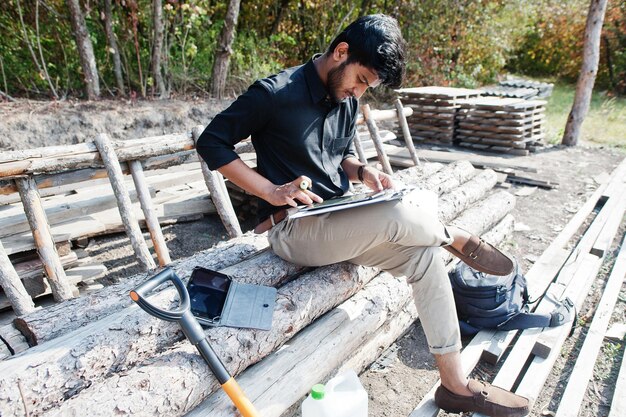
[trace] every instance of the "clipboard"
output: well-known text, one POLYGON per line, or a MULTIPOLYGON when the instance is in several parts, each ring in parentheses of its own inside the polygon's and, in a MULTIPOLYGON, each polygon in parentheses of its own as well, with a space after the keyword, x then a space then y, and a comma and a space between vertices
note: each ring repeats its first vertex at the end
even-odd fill
POLYGON ((405 188, 400 190, 390 189, 376 192, 353 194, 337 197, 326 200, 321 203, 315 203, 311 205, 292 208, 288 210, 288 216, 292 219, 347 209, 372 204, 400 199, 412 190, 411 188, 405 188))

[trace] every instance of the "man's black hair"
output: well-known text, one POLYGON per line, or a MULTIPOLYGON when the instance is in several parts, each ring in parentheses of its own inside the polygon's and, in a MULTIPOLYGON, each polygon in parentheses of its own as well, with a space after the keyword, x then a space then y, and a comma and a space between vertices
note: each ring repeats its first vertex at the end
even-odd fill
POLYGON ((339 43, 346 42, 349 46, 347 63, 357 63, 375 71, 382 83, 391 88, 399 87, 404 77, 406 63, 405 58, 405 42, 395 18, 382 14, 375 14, 361 17, 354 21, 339 34, 330 45, 327 52, 330 56, 339 43))

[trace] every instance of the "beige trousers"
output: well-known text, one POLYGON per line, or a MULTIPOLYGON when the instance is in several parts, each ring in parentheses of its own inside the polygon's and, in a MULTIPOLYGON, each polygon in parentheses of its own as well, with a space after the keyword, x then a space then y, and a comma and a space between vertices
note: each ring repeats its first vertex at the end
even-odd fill
POLYGON ((377 267, 396 276, 404 276, 412 287, 416 306, 432 353, 443 354, 461 350, 460 334, 453 296, 447 273, 440 254, 440 246, 448 244, 452 241, 443 225, 433 216, 421 208, 396 200, 317 215, 293 219, 288 218, 275 226, 268 233, 270 247, 280 257, 296 264, 308 266, 321 266, 343 261, 348 261, 359 265, 377 267))

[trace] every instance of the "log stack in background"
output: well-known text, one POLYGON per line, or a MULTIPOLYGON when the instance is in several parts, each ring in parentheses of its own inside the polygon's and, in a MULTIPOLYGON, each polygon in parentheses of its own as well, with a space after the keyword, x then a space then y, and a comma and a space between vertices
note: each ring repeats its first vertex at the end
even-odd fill
MULTIPOLYGON (((49 322, 62 323, 63 304, 49 313, 42 311, 21 318, 20 329, 42 344, 0 364, 0 415, 25 415, 25 405, 30 415, 184 415, 219 391, 219 386, 196 351, 182 336, 176 325, 158 320, 131 304, 127 297, 128 283, 104 289, 83 301, 73 300, 64 326, 55 328, 55 338, 34 337, 49 322), (102 299, 111 300, 124 297, 124 303, 112 307, 102 299), (86 306, 90 307, 88 316, 83 313, 86 306)), ((272 329, 268 331, 221 328, 206 329, 206 333, 212 345, 231 373, 238 374, 259 361, 266 373, 263 378, 251 378, 261 393, 266 393, 267 404, 256 394, 249 392, 264 416, 278 415, 298 400, 311 386, 309 379, 319 382, 343 365, 361 369, 374 360, 382 347, 388 346, 409 327, 415 317, 408 287, 404 280, 392 278, 375 270, 344 263, 312 269, 305 269, 285 262, 256 242, 262 236, 236 244, 242 248, 230 261, 219 261, 220 252, 212 250, 210 255, 201 253, 172 265, 185 281, 195 265, 221 268, 218 264, 231 266, 221 270, 238 280, 279 287, 272 329), (279 351, 305 355, 296 372, 288 372, 298 360, 271 365, 279 351), (328 341, 324 361, 313 360, 316 356, 306 354, 305 347, 317 347, 323 339, 328 341), (291 391, 270 389, 273 380, 279 380, 291 391), (279 349, 287 342, 296 348, 279 349)), ((514 197, 503 191, 490 194, 496 182, 496 174, 490 170, 478 172, 466 161, 448 165, 426 164, 396 173, 402 180, 436 192, 441 196, 439 207, 440 216, 479 234, 491 233, 498 242, 511 228, 514 197)), ((174 288, 165 288, 150 299, 158 305, 165 307, 176 305, 174 288)), ((233 410, 214 404, 203 415, 231 415, 233 410)), ((148 273, 132 277, 133 284, 147 279, 148 273)))
POLYGON ((456 116, 458 124, 455 134, 455 142, 464 147, 495 152, 508 153, 520 155, 526 155, 542 144, 545 134, 544 126, 546 101, 540 100, 527 100, 516 98, 480 97, 458 101, 459 107, 456 116))
POLYGON ((477 97, 481 95, 481 91, 477 90, 445 87, 427 86, 429 87, 408 88, 397 90, 400 99, 404 105, 413 108, 413 115, 407 118, 411 134, 414 140, 421 142, 452 145, 454 139, 455 125, 455 117, 459 100, 477 97))

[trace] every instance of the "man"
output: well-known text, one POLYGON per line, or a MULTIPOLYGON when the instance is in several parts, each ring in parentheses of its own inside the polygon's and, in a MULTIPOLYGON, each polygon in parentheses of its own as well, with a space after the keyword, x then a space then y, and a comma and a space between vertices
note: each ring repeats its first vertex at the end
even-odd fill
POLYGON ((361 164, 355 156, 353 144, 359 99, 367 88, 383 84, 395 88, 401 84, 405 66, 405 44, 395 19, 381 14, 359 18, 338 35, 323 55, 317 55, 304 65, 287 70, 256 82, 228 108, 212 121, 198 140, 197 150, 212 170, 216 169, 232 182, 259 198, 259 224, 254 231, 267 232, 271 248, 282 258, 301 265, 320 266, 342 261, 379 268, 397 276, 405 276, 412 286, 416 305, 427 339, 441 375, 441 385, 434 398, 438 406, 450 412, 476 411, 495 416, 521 416, 528 413, 528 400, 514 394, 465 377, 460 362, 460 335, 452 291, 439 250, 441 245, 475 268, 488 273, 503 275, 512 271, 512 261, 492 246, 457 228, 447 227, 423 210, 398 200, 294 219, 288 218, 286 208, 300 204, 308 204, 344 194, 349 188, 350 182, 361 182, 374 191, 393 188, 392 177, 374 168, 361 164), (234 150, 234 144, 250 135, 257 154, 257 172, 240 160, 234 150), (309 189, 300 186, 303 181, 313 186, 309 189))

